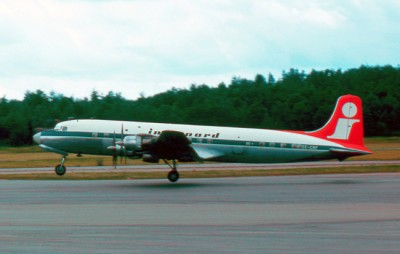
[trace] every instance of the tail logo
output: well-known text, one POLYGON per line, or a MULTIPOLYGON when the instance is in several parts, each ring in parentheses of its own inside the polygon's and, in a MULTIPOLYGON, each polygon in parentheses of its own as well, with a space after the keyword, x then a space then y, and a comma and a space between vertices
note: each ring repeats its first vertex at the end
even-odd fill
POLYGON ((331 136, 327 136, 327 138, 332 139, 348 140, 351 132, 351 130, 354 124, 361 121, 358 119, 351 119, 356 115, 358 110, 356 105, 355 104, 351 102, 346 102, 342 107, 342 113, 344 117, 339 118, 334 132, 331 136))

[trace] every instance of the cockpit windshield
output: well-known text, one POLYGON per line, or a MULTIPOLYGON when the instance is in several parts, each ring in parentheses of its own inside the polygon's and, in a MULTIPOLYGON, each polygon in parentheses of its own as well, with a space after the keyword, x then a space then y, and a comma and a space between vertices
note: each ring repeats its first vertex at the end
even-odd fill
POLYGON ((63 126, 59 124, 57 124, 54 128, 55 131, 67 131, 68 130, 67 126, 63 126))

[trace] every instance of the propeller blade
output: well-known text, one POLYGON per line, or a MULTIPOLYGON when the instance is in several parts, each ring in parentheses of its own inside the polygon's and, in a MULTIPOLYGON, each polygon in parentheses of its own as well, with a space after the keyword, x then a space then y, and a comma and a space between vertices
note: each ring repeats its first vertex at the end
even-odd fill
POLYGON ((123 152, 124 145, 123 140, 124 142, 124 131, 123 122, 121 125, 121 143, 122 143, 120 151, 120 164, 122 164, 122 158, 124 155, 124 150, 123 152))
MULTIPOLYGON (((124 133, 123 124, 121 124, 121 141, 123 144, 124 137, 124 133)), ((122 153, 122 148, 121 151, 122 153)))
POLYGON ((117 167, 117 158, 116 143, 116 137, 115 132, 114 130, 113 143, 114 148, 113 155, 113 159, 112 157, 114 169, 118 168, 117 167))
POLYGON ((114 169, 118 168, 117 167, 117 156, 115 155, 113 155, 113 159, 112 157, 114 169))

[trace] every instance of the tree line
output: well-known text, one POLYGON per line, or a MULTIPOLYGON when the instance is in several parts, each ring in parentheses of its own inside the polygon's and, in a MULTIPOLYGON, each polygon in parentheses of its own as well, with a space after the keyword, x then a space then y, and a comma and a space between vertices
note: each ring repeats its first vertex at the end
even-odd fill
POLYGON ((68 97, 54 92, 47 94, 40 90, 26 92, 23 100, 9 100, 5 97, 0 99, 0 144, 16 146, 32 144, 32 136, 35 131, 45 128, 52 128, 57 122, 73 118, 84 119, 88 118, 122 120, 161 122, 206 125, 212 125, 297 130, 313 130, 319 128, 328 120, 338 97, 344 94, 354 94, 360 96, 363 101, 365 132, 366 136, 379 136, 400 135, 400 68, 391 66, 362 66, 358 68, 346 70, 313 70, 308 73, 294 69, 282 72, 282 77, 277 81, 271 73, 267 77, 257 74, 253 80, 233 76, 230 84, 221 83, 216 88, 205 85, 192 85, 186 89, 173 88, 163 93, 148 97, 143 96, 136 100, 125 99, 120 93, 110 92, 106 96, 93 91, 89 98, 81 98, 68 97))

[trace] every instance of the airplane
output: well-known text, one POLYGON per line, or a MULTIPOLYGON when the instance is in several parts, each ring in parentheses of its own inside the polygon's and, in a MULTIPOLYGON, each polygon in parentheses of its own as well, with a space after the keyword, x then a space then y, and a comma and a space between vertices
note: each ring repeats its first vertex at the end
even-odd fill
POLYGON ((116 168, 117 157, 140 158, 145 162, 157 163, 162 159, 171 169, 167 176, 170 182, 176 182, 179 178, 177 162, 208 161, 246 163, 275 163, 309 161, 336 159, 341 161, 349 157, 368 154, 372 153, 364 146, 364 127, 362 109, 362 102, 360 97, 348 94, 338 98, 335 109, 327 123, 320 129, 313 131, 290 131, 232 127, 204 126, 180 124, 86 119, 82 120, 78 119, 59 122, 53 129, 41 131, 33 136, 33 140, 44 150, 62 155, 61 164, 55 166, 55 173, 61 176, 66 173, 65 160, 69 153, 75 154, 108 155, 112 156, 116 168))

